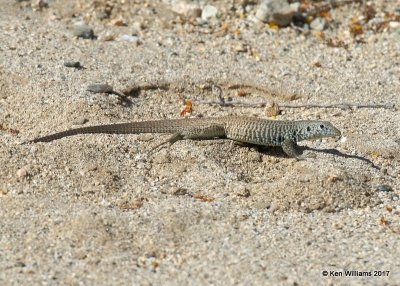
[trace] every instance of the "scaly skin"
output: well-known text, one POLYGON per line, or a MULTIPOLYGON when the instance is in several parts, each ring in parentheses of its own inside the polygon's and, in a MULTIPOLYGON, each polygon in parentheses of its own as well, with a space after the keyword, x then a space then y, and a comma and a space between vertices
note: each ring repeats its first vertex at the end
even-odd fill
POLYGON ((268 146, 282 146, 285 153, 292 157, 299 157, 296 143, 303 140, 309 140, 321 138, 338 136, 342 133, 330 123, 325 121, 279 121, 262 119, 247 117, 242 117, 230 116, 232 117, 208 118, 182 119, 161 120, 112 124, 83 127, 52 134, 29 141, 29 143, 44 142, 48 142, 66 137, 80 134, 97 133, 120 134, 159 133, 171 133, 174 135, 167 141, 171 144, 179 140, 186 139, 203 139, 224 138, 246 143, 268 146))

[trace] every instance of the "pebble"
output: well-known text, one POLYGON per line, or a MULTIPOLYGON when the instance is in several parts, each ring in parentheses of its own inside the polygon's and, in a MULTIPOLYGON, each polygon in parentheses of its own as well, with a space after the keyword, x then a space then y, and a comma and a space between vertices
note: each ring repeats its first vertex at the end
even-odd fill
POLYGON ((280 209, 279 205, 277 203, 273 202, 270 204, 269 211, 272 213, 274 213, 280 209))
POLYGON ((201 14, 201 18, 206 21, 212 18, 214 18, 216 17, 218 13, 218 9, 214 6, 210 5, 206 5, 203 9, 201 14))
POLYGON ((84 67, 80 64, 80 62, 78 61, 66 61, 68 62, 64 62, 64 66, 67 67, 75 68, 80 69, 84 67))
POLYGON ((326 20, 324 18, 318 17, 317 16, 310 24, 310 28, 316 31, 323 31, 326 27, 326 20))
POLYGON ((385 184, 381 184, 383 185, 380 185, 376 187, 376 191, 385 192, 392 192, 393 190, 394 189, 390 186, 385 184))
POLYGON ((95 93, 112 93, 114 92, 113 87, 107 84, 92 84, 88 86, 86 90, 95 93))
POLYGON ((22 168, 19 169, 19 171, 18 169, 16 173, 17 177, 21 179, 26 177, 28 176, 28 172, 26 168, 24 167, 22 168))
POLYGON ((197 3, 189 3, 186 1, 181 1, 172 5, 171 10, 178 14, 183 15, 188 18, 191 19, 195 19, 201 17, 202 11, 200 7, 197 3))
POLYGON ((123 35, 119 38, 122 40, 130 43, 139 44, 141 43, 141 41, 139 37, 134 35, 125 35, 127 34, 123 35))
POLYGON ((392 21, 389 22, 389 27, 392 29, 396 29, 400 28, 400 22, 392 21))
POLYGON ((399 199, 399 195, 395 193, 391 193, 391 200, 394 201, 398 201, 399 199))
POLYGON ((342 180, 342 178, 337 175, 333 174, 331 175, 330 175, 326 178, 326 182, 329 183, 334 183, 334 182, 342 180))
POLYGON ((87 24, 83 23, 78 23, 74 25, 73 30, 73 35, 79 38, 88 39, 95 39, 95 37, 93 29, 88 26, 87 24))
POLYGON ((0 195, 7 195, 8 194, 8 190, 6 189, 1 189, 0 187, 0 195))
POLYGON ((111 23, 112 25, 121 27, 122 26, 127 26, 127 25, 126 21, 120 18, 116 19, 115 19, 111 21, 111 23))
POLYGON ((106 32, 106 33, 99 35, 98 39, 101 41, 114 41, 116 37, 116 35, 111 32, 106 32))
POLYGON ((192 20, 192 21, 196 20, 196 19, 201 17, 202 13, 202 10, 199 8, 194 8, 196 9, 191 9, 188 11, 186 15, 188 19, 192 20))
POLYGON ((256 18, 264 22, 273 22, 280 26, 285 26, 289 25, 293 17, 299 8, 300 4, 296 2, 297 3, 290 4, 284 0, 262 0, 256 12, 256 18))
POLYGON ((41 0, 32 0, 31 5, 32 10, 35 11, 42 11, 44 9, 49 7, 49 3, 48 5, 47 1, 41 0))
POLYGON ((265 108, 265 110, 267 117, 274 117, 278 116, 281 112, 281 111, 278 105, 275 101, 271 101, 273 102, 268 102, 265 108))
POLYGON ((79 118, 73 121, 73 124, 76 125, 82 125, 86 123, 87 121, 88 123, 88 119, 83 117, 81 118, 79 118))
POLYGON ((248 46, 242 43, 238 43, 238 44, 234 46, 234 50, 236 53, 247 52, 248 50, 248 46))

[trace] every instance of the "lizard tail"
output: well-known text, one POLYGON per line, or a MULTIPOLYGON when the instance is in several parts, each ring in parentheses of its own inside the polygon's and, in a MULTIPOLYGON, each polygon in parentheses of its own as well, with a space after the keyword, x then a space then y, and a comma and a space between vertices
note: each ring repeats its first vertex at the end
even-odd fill
POLYGON ((48 142, 66 137, 82 134, 92 134, 96 133, 115 134, 127 134, 150 133, 175 133, 180 131, 185 125, 184 120, 178 120, 165 120, 145 121, 141 122, 121 123, 112 124, 104 125, 90 126, 72 129, 64 131, 33 139, 24 143, 48 142))

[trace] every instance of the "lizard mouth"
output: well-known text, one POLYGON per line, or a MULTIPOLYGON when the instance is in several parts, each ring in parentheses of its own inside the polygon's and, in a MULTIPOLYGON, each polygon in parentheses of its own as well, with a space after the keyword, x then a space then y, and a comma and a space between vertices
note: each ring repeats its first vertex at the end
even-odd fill
POLYGON ((334 129, 333 137, 340 136, 341 136, 341 131, 336 128, 332 128, 334 129))
POLYGON ((309 140, 313 140, 325 138, 330 137, 336 137, 341 136, 341 131, 334 127, 330 127, 333 128, 326 133, 315 134, 315 135, 308 138, 309 140))

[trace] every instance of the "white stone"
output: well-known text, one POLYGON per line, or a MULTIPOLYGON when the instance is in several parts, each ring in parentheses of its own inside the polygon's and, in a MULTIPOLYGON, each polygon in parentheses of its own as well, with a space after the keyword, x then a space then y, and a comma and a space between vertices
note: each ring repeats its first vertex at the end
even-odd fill
POLYGON ((202 11, 201 18, 206 21, 217 16, 218 10, 215 6, 210 5, 206 5, 203 9, 202 11))

